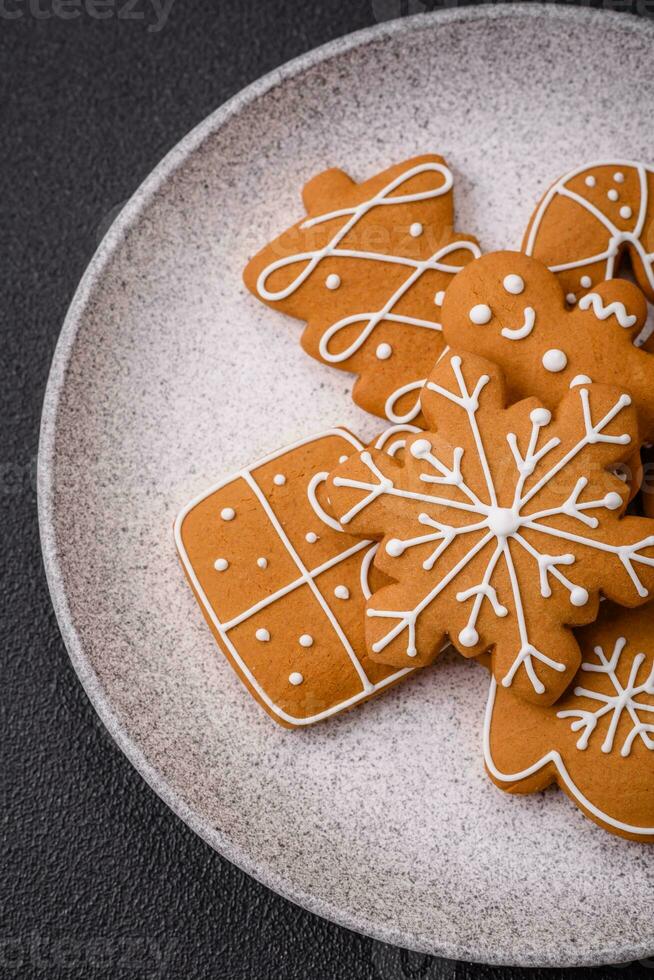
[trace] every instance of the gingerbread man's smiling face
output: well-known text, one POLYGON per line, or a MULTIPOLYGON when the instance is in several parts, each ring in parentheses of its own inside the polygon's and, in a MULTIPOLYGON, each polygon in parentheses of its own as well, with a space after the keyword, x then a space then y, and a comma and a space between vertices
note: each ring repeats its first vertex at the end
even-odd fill
POLYGON ((455 278, 446 293, 442 309, 443 332, 447 345, 473 352, 494 361, 504 369, 509 380, 509 395, 512 402, 534 394, 548 407, 554 406, 570 388, 593 382, 618 385, 627 383, 641 416, 642 436, 649 440, 654 436, 654 409, 650 395, 654 381, 654 356, 635 347, 633 341, 647 318, 647 305, 637 286, 623 280, 604 281, 572 307, 567 302, 557 277, 538 261, 521 253, 505 251, 485 255, 473 262, 455 278))

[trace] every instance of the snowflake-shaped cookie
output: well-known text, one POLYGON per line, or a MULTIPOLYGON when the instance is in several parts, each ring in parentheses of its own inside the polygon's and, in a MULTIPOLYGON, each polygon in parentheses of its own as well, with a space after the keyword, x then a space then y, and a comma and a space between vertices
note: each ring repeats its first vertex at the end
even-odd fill
POLYGON ((396 582, 374 594, 367 604, 366 638, 370 655, 392 665, 428 664, 436 657, 446 635, 465 656, 477 656, 492 647, 495 677, 526 698, 551 704, 566 687, 579 663, 579 649, 569 626, 585 624, 596 618, 600 591, 624 606, 644 603, 654 582, 654 521, 622 516, 627 492, 621 481, 608 470, 632 451, 638 429, 630 396, 610 386, 582 385, 567 393, 554 415, 533 398, 507 408, 503 375, 497 366, 474 355, 451 352, 436 366, 423 391, 423 412, 432 431, 409 435, 402 465, 380 452, 368 449, 354 455, 331 475, 328 491, 335 516, 350 533, 382 539, 375 563, 396 582))
POLYGON ((341 170, 332 168, 307 183, 302 196, 308 215, 273 241, 250 261, 243 275, 246 284, 256 297, 274 308, 307 322, 301 342, 306 352, 326 364, 359 375, 353 393, 354 400, 365 409, 395 423, 408 423, 420 417, 419 392, 425 377, 443 348, 440 313, 443 295, 454 275, 480 252, 475 239, 453 231, 453 175, 441 156, 428 155, 410 159, 358 184, 341 170))
POLYGON ((588 816, 608 830, 638 840, 654 840, 654 605, 650 603, 637 610, 620 610, 605 602, 597 622, 576 632, 584 659, 569 691, 556 704, 546 708, 525 703, 492 681, 486 716, 484 750, 487 769, 496 784, 515 793, 537 791, 555 780, 588 816))

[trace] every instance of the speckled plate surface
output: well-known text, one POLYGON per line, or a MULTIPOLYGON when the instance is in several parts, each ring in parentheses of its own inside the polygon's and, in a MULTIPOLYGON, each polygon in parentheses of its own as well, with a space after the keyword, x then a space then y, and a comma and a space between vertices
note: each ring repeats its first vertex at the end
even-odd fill
POLYGON ((245 292, 239 275, 247 256, 300 214, 299 189, 306 179, 326 166, 342 164, 359 179, 409 155, 433 151, 444 153, 457 174, 459 227, 478 234, 485 248, 517 246, 532 207, 548 181, 579 163, 600 156, 651 160, 654 125, 654 28, 630 17, 578 9, 507 5, 426 15, 381 26, 309 54, 251 87, 193 131, 150 176, 109 231, 79 288, 60 337, 44 407, 39 479, 43 550, 55 608, 72 660, 96 708, 117 742, 158 793, 212 846, 275 890, 316 912, 383 940, 455 958, 542 965, 594 964, 642 957, 653 949, 654 850, 609 836, 588 823, 558 791, 516 800, 497 791, 482 772, 481 731, 488 681, 480 667, 452 658, 374 703, 310 731, 283 732, 253 703, 215 647, 177 562, 172 535, 173 517, 184 503, 243 464, 300 437, 340 423, 366 437, 377 427, 349 402, 347 379, 307 358, 298 345, 299 327, 259 305, 245 292))

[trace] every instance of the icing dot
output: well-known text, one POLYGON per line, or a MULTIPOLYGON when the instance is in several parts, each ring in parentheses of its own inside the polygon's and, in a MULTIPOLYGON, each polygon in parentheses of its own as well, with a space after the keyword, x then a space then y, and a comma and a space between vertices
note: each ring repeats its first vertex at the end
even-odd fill
POLYGON ((585 182, 586 186, 590 187, 594 187, 596 184, 596 179, 594 176, 590 175, 585 178, 585 182))
POLYGON ((390 344, 386 343, 382 343, 377 346, 376 352, 376 357, 381 360, 385 360, 391 357, 392 353, 392 348, 390 344))
POLYGON ((462 646, 467 647, 473 647, 478 643, 479 639, 478 633, 474 627, 465 627, 459 634, 458 639, 462 646))
POLYGON ((341 284, 341 279, 339 275, 333 273, 328 275, 325 281, 325 284, 328 289, 333 290, 338 289, 341 284))
POLYGON ((533 424, 541 427, 549 424, 551 420, 551 412, 544 408, 533 409, 530 415, 530 419, 533 424))
POLYGON ((309 543, 313 544, 318 540, 318 536, 315 532, 311 531, 306 533, 305 540, 309 543))
POLYGON ((566 300, 570 305, 574 305, 576 303, 577 299, 576 295, 571 292, 566 295, 566 300))
POLYGON ((581 587, 574 587, 570 594, 570 601, 573 606, 580 607, 584 605, 588 602, 589 596, 587 590, 581 587))
POLYGON ((214 563, 214 568, 218 571, 225 571, 229 567, 229 563, 226 559, 222 558, 218 558, 214 563))
POLYGON ((632 215, 632 211, 631 207, 625 205, 621 207, 619 212, 620 216, 624 219, 629 219, 632 215))
POLYGON ((434 302, 436 306, 442 306, 445 296, 445 291, 441 290, 436 293, 434 298, 434 302))
POLYGON ((569 386, 570 389, 577 386, 585 384, 591 384, 592 380, 588 375, 581 374, 574 377, 570 383, 569 386))
POLYGON ((419 439, 412 443, 410 449, 411 455, 415 458, 422 458, 429 454, 432 448, 431 444, 428 440, 423 438, 424 439, 419 439))
POLYGON ((471 322, 478 325, 483 325, 488 323, 492 317, 492 312, 489 306, 485 304, 478 304, 471 309, 469 315, 471 322))
POLYGON ((614 202, 619 199, 619 194, 617 190, 612 187, 607 193, 607 197, 614 202))
POLYGON ((267 558, 263 557, 259 557, 257 560, 257 564, 259 568, 263 569, 267 568, 268 564, 267 558))
POLYGON ((304 678, 302 674, 298 672, 292 672, 289 676, 289 680, 290 684, 294 686, 298 686, 302 684, 304 680, 304 678))
POLYGON ((414 222, 410 227, 409 231, 411 236, 415 238, 420 236, 423 231, 423 225, 419 222, 414 222))
POLYGON ((230 521, 234 519, 236 515, 236 513, 234 509, 230 507, 226 507, 221 510, 220 517, 225 521, 230 521))
POLYGON ((334 595, 338 598, 344 600, 349 599, 350 595, 349 589, 343 585, 337 585, 334 590, 334 595))
POLYGON ((273 477, 273 483, 277 486, 283 486, 286 482, 286 478, 283 474, 279 473, 273 477))
POLYGON ((264 628, 260 628, 256 630, 255 636, 258 641, 262 642, 266 642, 270 640, 270 634, 268 630, 264 628))
POLYGON ((511 274, 506 276, 503 282, 504 289, 510 294, 517 295, 523 292, 525 287, 524 280, 519 275, 511 274))
POLYGON ((616 492, 610 492, 605 496, 604 501, 604 505, 607 509, 612 510, 616 510, 621 506, 622 502, 622 497, 616 492))
POLYGON ((616 172, 613 176, 613 180, 617 183, 623 183, 625 179, 624 173, 620 172, 616 172))
POLYGON ((302 647, 307 648, 312 646, 314 641, 312 636, 308 634, 302 634, 299 638, 299 643, 302 647))
POLYGON ((589 276, 585 275, 580 278, 580 283, 583 288, 590 288, 592 285, 592 280, 589 276))
POLYGON ((385 549, 388 555, 392 557, 398 557, 405 551, 404 543, 398 539, 389 539, 386 545, 385 549))
POLYGON ((542 363, 545 369, 553 373, 557 373, 565 369, 567 362, 567 357, 564 352, 559 349, 551 349, 546 351, 542 358, 542 363))
POLYGON ((341 464, 345 462, 349 459, 349 456, 347 455, 341 455, 339 458, 339 464, 341 464))

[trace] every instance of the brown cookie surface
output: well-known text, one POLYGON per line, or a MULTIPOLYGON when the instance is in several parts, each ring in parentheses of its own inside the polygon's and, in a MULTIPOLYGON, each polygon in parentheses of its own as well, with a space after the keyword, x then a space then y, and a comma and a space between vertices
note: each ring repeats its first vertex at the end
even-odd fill
POLYGON ((613 833, 634 840, 654 842, 654 604, 624 611, 605 602, 597 622, 576 632, 582 653, 582 662, 568 693, 550 708, 522 702, 492 680, 485 724, 484 749, 486 768, 496 785, 509 792, 530 793, 556 782, 591 820, 613 833))
POLYGON ((248 262, 243 279, 252 293, 268 305, 307 323, 301 340, 305 351, 325 364, 359 375, 353 390, 354 401, 368 411, 397 423, 419 420, 419 391, 423 380, 443 348, 440 318, 441 299, 454 275, 480 252, 475 239, 454 231, 452 173, 441 156, 427 155, 409 159, 359 184, 338 168, 326 171, 307 183, 302 196, 308 215, 279 236, 248 262))

